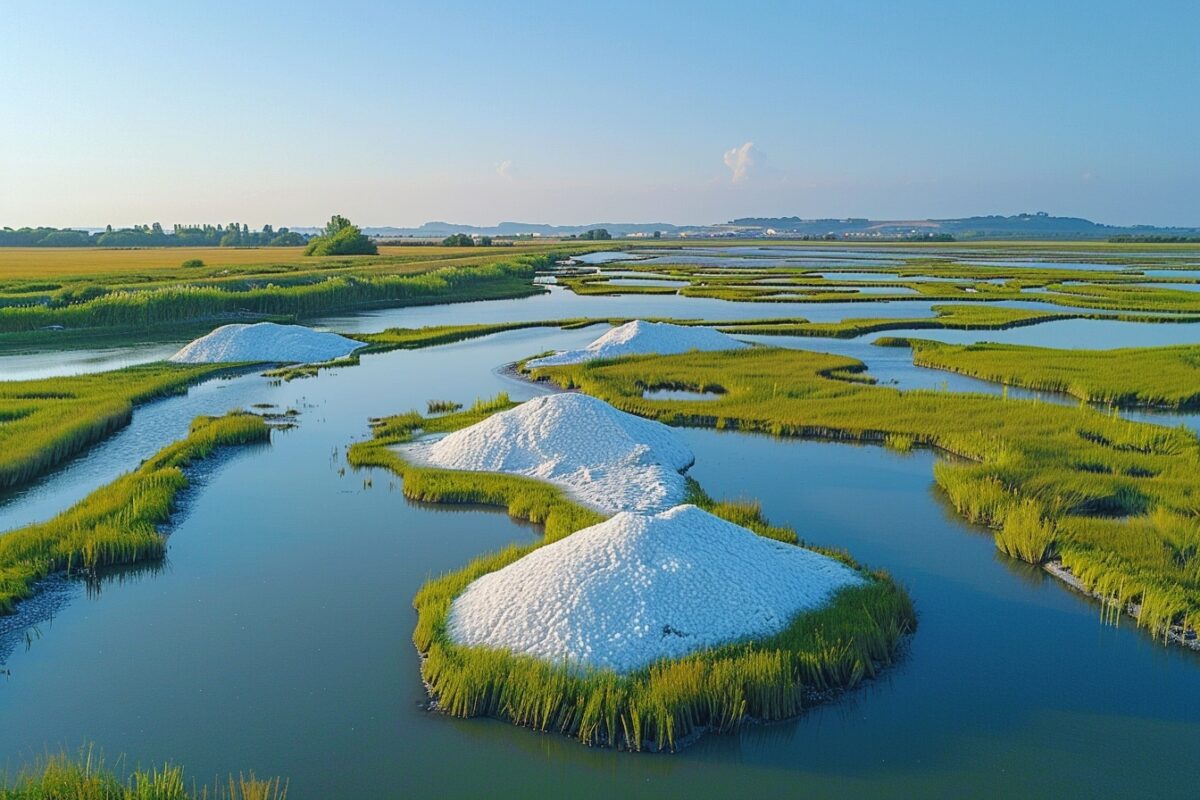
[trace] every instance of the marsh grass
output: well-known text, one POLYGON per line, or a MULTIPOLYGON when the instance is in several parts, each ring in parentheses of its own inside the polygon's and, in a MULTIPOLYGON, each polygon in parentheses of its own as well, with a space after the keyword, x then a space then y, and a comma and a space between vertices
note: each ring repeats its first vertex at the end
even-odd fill
POLYGON ((186 392, 190 385, 232 368, 228 365, 184 365, 154 363, 101 373, 35 380, 0 382, 0 489, 11 488, 27 482, 130 423, 134 406, 157 398, 186 392))
POLYGON ((431 415, 449 413, 462 410, 463 404, 456 401, 446 400, 429 400, 427 403, 427 413, 431 415))
POLYGON ((1082 271, 1046 265, 1000 266, 949 262, 943 259, 907 258, 900 264, 883 267, 830 267, 817 270, 810 266, 755 268, 747 266, 734 268, 690 263, 682 253, 677 263, 621 264, 620 270, 653 271, 684 282, 677 286, 644 286, 614 283, 605 266, 596 273, 562 279, 561 283, 579 295, 668 294, 742 302, 780 303, 869 302, 913 300, 986 302, 1004 300, 1031 300, 1055 307, 1200 315, 1200 293, 1155 285, 1181 282, 1168 277, 1149 278, 1137 272, 1119 272, 1119 267, 1144 263, 1125 259, 1103 259, 1115 268, 1111 271, 1082 271), (837 272, 879 273, 879 280, 843 279, 837 272), (1024 292, 1030 288, 1046 289, 1036 295, 1024 292), (859 291, 864 288, 886 290, 880 293, 859 291), (829 274, 827 278, 810 274, 816 271, 829 274))
POLYGON ((74 754, 64 752, 48 755, 34 763, 21 769, 13 780, 0 779, 0 800, 286 800, 289 785, 279 778, 259 779, 253 773, 232 775, 208 788, 188 780, 182 767, 168 763, 161 767, 124 769, 119 758, 117 765, 110 767, 95 747, 86 747, 74 754))
POLYGON ((901 390, 839 380, 833 376, 860 368, 862 363, 840 356, 763 347, 730 352, 637 357, 619 361, 536 369, 533 375, 598 396, 623 410, 675 425, 729 428, 791 436, 934 448, 961 458, 936 464, 933 477, 957 510, 968 520, 995 528, 1000 550, 1036 564, 1050 557, 1060 560, 1088 589, 1119 597, 1122 604, 1135 607, 1139 624, 1157 633, 1200 626, 1200 440, 1190 431, 1127 421, 1089 408, 1004 399, 990 395, 901 390), (641 386, 662 383, 723 386, 726 393, 704 402, 643 400, 641 386))
POLYGON ((1183 410, 1200 407, 1200 345, 1193 345, 1105 350, 1071 350, 987 343, 954 345, 925 340, 902 340, 912 347, 914 364, 958 373, 994 382, 1037 390, 1069 394, 1089 402, 1117 406, 1150 406, 1183 410))
MULTIPOLYGON (((408 463, 393 447, 421 432, 445 432, 470 425, 513 404, 503 395, 456 414, 425 419, 415 412, 374 421, 374 439, 350 446, 347 460, 356 467, 385 467, 402 477, 405 496, 426 502, 487 504, 503 508, 512 516, 542 524, 545 536, 536 545, 510 547, 472 561, 465 568, 428 581, 413 600, 418 616, 413 639, 423 656, 422 675, 439 710, 455 716, 492 716, 538 730, 574 736, 586 744, 640 750, 673 750, 706 732, 731 732, 749 720, 775 720, 793 716, 821 697, 852 687, 891 663, 905 635, 915 629, 916 620, 909 596, 884 573, 863 571, 844 552, 828 552, 863 573, 868 582, 841 590, 824 608, 798 616, 782 633, 760 641, 735 643, 623 675, 607 670, 582 670, 492 648, 461 646, 448 637, 447 622, 452 600, 478 577, 512 563, 530 551, 604 520, 602 515, 575 502, 553 485, 518 476, 437 469, 408 463)), ((777 540, 800 544, 795 531, 768 523, 756 502, 713 501, 692 481, 689 500, 719 516, 777 540)))
POLYGON ((198 417, 192 424, 187 437, 164 448, 137 468, 94 492, 75 505, 46 522, 30 525, 0 535, 0 614, 11 613, 17 602, 32 595, 36 581, 57 571, 91 573, 102 568, 161 558, 165 551, 165 538, 157 528, 169 519, 177 494, 189 484, 183 470, 194 460, 207 458, 216 448, 269 441, 270 429, 260 416, 236 412, 221 417, 198 417))
POLYGON ((49 295, 20 295, 16 300, 0 298, 0 333, 27 332, 54 325, 70 328, 141 328, 210 320, 262 316, 299 318, 342 309, 519 297, 543 292, 531 283, 536 269, 550 263, 552 255, 522 255, 503 260, 495 256, 486 261, 472 260, 462 265, 445 265, 436 261, 429 270, 414 272, 387 268, 350 270, 329 269, 251 279, 172 279, 160 282, 103 285, 103 293, 58 303, 49 295))

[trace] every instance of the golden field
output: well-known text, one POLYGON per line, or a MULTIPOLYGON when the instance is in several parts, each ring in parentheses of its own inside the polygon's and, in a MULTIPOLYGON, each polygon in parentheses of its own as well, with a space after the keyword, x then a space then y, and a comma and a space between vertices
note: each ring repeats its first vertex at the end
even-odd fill
POLYGON ((141 273, 178 270, 184 261, 200 258, 207 267, 223 267, 280 264, 302 264, 315 267, 328 260, 344 261, 348 258, 360 259, 365 262, 394 261, 427 261, 466 256, 505 255, 527 252, 545 248, 536 246, 504 248, 445 247, 438 245, 421 246, 380 246, 378 256, 365 256, 325 258, 304 257, 302 247, 242 248, 156 248, 134 249, 99 248, 0 248, 0 280, 78 277, 85 276, 114 276, 126 271, 141 273))

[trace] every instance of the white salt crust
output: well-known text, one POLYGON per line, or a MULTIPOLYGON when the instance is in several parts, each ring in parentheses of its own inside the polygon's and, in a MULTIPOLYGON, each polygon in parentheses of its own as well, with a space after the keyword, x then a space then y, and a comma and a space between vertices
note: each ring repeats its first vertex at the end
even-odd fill
POLYGON ((536 478, 563 487, 576 499, 607 514, 626 510, 661 511, 683 502, 687 494, 686 480, 680 472, 692 464, 695 456, 675 431, 665 425, 620 411, 601 400, 583 394, 566 393, 539 397, 433 442, 419 442, 400 446, 398 450, 415 463, 451 469, 508 473, 536 478))
POLYGON ((292 363, 309 363, 326 361, 345 356, 364 345, 360 342, 333 333, 319 332, 300 325, 286 325, 264 322, 253 324, 232 324, 223 326, 190 343, 168 360, 179 363, 281 362, 292 363))
POLYGON ((676 659, 696 651, 741 640, 766 637, 782 631, 797 614, 821 607, 838 589, 864 583, 856 572, 835 560, 803 548, 767 539, 689 504, 655 515, 624 513, 538 549, 507 566, 473 581, 451 606, 448 632, 453 641, 466 645, 489 646, 583 668, 607 668, 621 673, 640 669, 662 659, 676 659))
POLYGON ((657 323, 635 320, 611 329, 581 350, 565 351, 528 361, 525 365, 530 368, 581 363, 592 360, 617 358, 623 356, 653 354, 667 355, 696 351, 714 351, 740 349, 750 345, 709 328, 657 323))

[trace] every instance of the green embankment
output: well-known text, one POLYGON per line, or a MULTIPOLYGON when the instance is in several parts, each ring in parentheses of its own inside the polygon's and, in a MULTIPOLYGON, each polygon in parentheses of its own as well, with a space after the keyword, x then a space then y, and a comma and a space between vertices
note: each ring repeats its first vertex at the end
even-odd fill
POLYGON ((879 344, 912 346, 914 363, 921 366, 955 372, 995 382, 1037 390, 1065 393, 1089 402, 1118 406, 1148 406, 1181 410, 1200 407, 1200 345, 1104 350, 1068 350, 1028 346, 983 343, 968 345, 953 345, 925 340, 882 340, 879 344))
POLYGON ((918 445, 936 448, 970 461, 942 461, 935 466, 935 479, 964 518, 996 528, 996 545, 1007 553, 1034 563, 1059 560, 1086 588, 1135 613, 1139 624, 1168 639, 1200 626, 1200 441, 1191 431, 1125 421, 1084 406, 1070 407, 984 395, 895 390, 862 382, 863 364, 853 359, 804 351, 757 348, 747 350, 631 359, 535 370, 533 374, 593 394, 624 410, 672 424, 760 431, 775 434, 885 443, 903 449, 918 445), (721 387, 723 394, 703 402, 644 400, 643 391, 659 387, 721 387))
POLYGON ((11 613, 16 603, 32 594, 35 581, 57 571, 84 571, 160 558, 165 551, 165 538, 156 528, 170 516, 176 495, 189 484, 183 470, 194 460, 206 458, 218 447, 269 441, 270 429, 260 416, 233 412, 223 417, 201 417, 194 421, 187 437, 164 448, 135 470, 102 487, 51 520, 11 531, 0 537, 0 614, 11 613))
POLYGON ((77 291, 58 300, 39 296, 7 298, 0 306, 0 333, 28 332, 50 327, 136 330, 208 320, 265 317, 301 318, 334 311, 373 307, 519 297, 543 291, 532 283, 535 269, 551 264, 552 255, 527 255, 480 265, 442 267, 415 274, 394 274, 376 271, 348 274, 343 271, 325 271, 310 275, 237 282, 165 282, 142 288, 134 284, 115 287, 96 286, 93 291, 77 291))
MULTIPOLYGON (((426 502, 487 504, 506 509, 510 515, 544 525, 544 536, 537 545, 509 548, 473 561, 463 569, 426 582, 413 601, 419 615, 413 641, 423 655, 422 673, 440 710, 456 716, 492 716, 541 731, 552 731, 576 737, 586 744, 641 749, 674 749, 706 731, 731 732, 748 719, 773 720, 795 715, 819 696, 851 687, 892 660, 905 634, 915 629, 916 620, 908 595, 883 572, 863 572, 870 580, 862 586, 845 589, 824 609, 798 616, 784 632, 761 641, 734 644, 661 663, 624 676, 608 670, 581 672, 498 649, 461 646, 450 640, 446 626, 452 600, 477 577, 508 565, 536 548, 603 520, 601 515, 570 500, 557 487, 525 477, 437 469, 412 465, 390 448, 420 432, 441 432, 465 427, 513 405, 504 396, 449 416, 425 418, 415 412, 376 421, 374 439, 351 446, 347 459, 356 467, 384 467, 402 476, 406 496, 426 502)), ((756 505, 712 501, 694 484, 691 502, 762 535, 799 544, 795 531, 767 524, 756 505)), ((856 567, 845 553, 828 553, 856 567)))
POLYGON ((0 381, 0 490, 21 485, 129 424, 134 405, 164 396, 183 393, 191 385, 220 372, 230 370, 231 365, 182 365, 155 363, 106 372, 75 376, 22 381, 0 381))

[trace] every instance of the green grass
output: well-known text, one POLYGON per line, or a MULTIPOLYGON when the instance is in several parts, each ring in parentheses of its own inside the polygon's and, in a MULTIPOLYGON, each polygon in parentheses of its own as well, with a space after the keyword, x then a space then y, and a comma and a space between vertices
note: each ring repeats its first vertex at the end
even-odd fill
POLYGON ((968 345, 953 345, 923 340, 895 340, 885 343, 912 346, 914 364, 959 373, 991 381, 1038 390, 1066 393, 1089 402, 1118 406, 1149 406, 1176 409, 1200 408, 1200 345, 1104 350, 1069 350, 1027 346, 984 343, 968 345))
POLYGON ((52 573, 61 571, 89 573, 101 568, 161 558, 165 551, 165 538, 156 527, 167 521, 178 493, 189 484, 183 470, 194 460, 207 458, 216 448, 269 441, 270 429, 260 417, 244 413, 233 413, 220 417, 201 417, 194 421, 187 437, 164 448, 137 468, 91 494, 71 508, 48 521, 13 530, 0 537, 0 614, 12 613, 15 605, 32 594, 36 581, 52 573))
POLYGON ((0 800, 286 800, 288 784, 278 778, 258 779, 254 774, 233 776, 209 786, 201 786, 188 779, 182 767, 168 763, 159 768, 126 770, 120 766, 110 767, 94 748, 87 746, 74 755, 63 752, 47 756, 32 764, 20 769, 12 780, 0 778, 0 800))
MULTIPOLYGON (((511 547, 473 561, 464 568, 426 582, 413 601, 419 615, 413 641, 424 656, 421 671, 439 710, 458 717, 492 716, 541 731, 559 732, 590 745, 672 751, 702 733, 734 731, 747 720, 774 720, 793 716, 818 698, 855 685, 892 661, 905 634, 915 629, 916 620, 908 595, 883 572, 865 572, 867 584, 842 590, 825 608, 798 616, 786 630, 765 640, 731 644, 621 676, 609 670, 579 671, 497 649, 457 645, 448 636, 446 625, 452 599, 477 577, 508 565, 531 551, 603 520, 604 516, 571 500, 558 488, 533 479, 509 475, 455 471, 412 465, 390 448, 420 432, 443 432, 464 427, 513 405, 505 395, 456 414, 426 419, 415 412, 375 421, 373 439, 352 445, 347 458, 356 467, 386 467, 402 477, 405 496, 425 502, 486 504, 506 509, 512 516, 542 524, 545 532, 539 544, 511 547)), ((693 483, 691 502, 764 536, 799 544, 795 531, 768 524, 755 504, 713 501, 693 483)), ((831 555, 857 568, 847 554, 832 551, 831 555)))
POLYGON ((95 374, 34 380, 0 382, 0 490, 20 485, 43 473, 128 424, 135 405, 165 396, 184 393, 190 385, 230 369, 230 365, 182 365, 155 363, 95 374))
POLYGON ((427 402, 427 415, 440 414, 456 412, 462 410, 464 404, 449 400, 440 400, 432 399, 427 402))
POLYGON ((961 457, 935 465, 935 480, 966 519, 996 528, 1000 549, 1035 563, 1054 556, 1089 589, 1138 608, 1138 623, 1165 637, 1182 628, 1200 626, 1200 442, 1191 431, 1125 421, 1085 406, 1071 407, 981 395, 926 391, 901 391, 847 379, 863 371, 861 362, 838 356, 793 350, 757 348, 739 351, 638 358, 535 370, 533 374, 601 397, 620 409, 673 424, 748 430, 782 435, 930 447, 961 457), (725 393, 704 401, 646 400, 641 394, 658 386, 721 386, 725 393))

